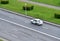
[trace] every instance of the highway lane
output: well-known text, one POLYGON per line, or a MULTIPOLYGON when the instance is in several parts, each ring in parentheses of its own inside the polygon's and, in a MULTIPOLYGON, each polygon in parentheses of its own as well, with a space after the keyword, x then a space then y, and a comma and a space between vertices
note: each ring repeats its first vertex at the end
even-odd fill
POLYGON ((32 25, 30 22, 31 19, 30 19, 20 16, 15 15, 7 12, 3 11, 0 10, 0 18, 6 19, 20 24, 34 29, 47 33, 51 35, 53 35, 60 38, 60 31, 59 33, 60 29, 60 28, 47 24, 44 23, 43 26, 40 26, 32 25))
POLYGON ((48 36, 41 34, 36 32, 22 27, 11 23, 9 23, 6 21, 4 21, 0 19, 0 36, 1 36, 8 39, 10 41, 60 41, 60 40, 58 40, 54 38, 52 38, 48 36))
POLYGON ((32 25, 30 22, 31 19, 30 19, 20 16, 15 15, 7 12, 3 11, 0 10, 0 18, 6 19, 10 21, 12 21, 25 26, 29 27, 42 32, 55 36, 60 38, 60 31, 59 33, 60 29, 60 28, 47 24, 44 23, 43 26, 40 26, 32 25))

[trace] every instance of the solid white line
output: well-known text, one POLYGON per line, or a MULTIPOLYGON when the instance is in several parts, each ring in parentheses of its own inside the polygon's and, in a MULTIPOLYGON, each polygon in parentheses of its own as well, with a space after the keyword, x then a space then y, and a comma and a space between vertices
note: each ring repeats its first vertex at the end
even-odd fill
POLYGON ((33 29, 22 25, 11 21, 1 18, 0 19, 1 20, 12 24, 16 24, 15 25, 23 27, 33 31, 37 32, 50 37, 60 40, 60 38, 57 37, 46 33, 33 29))
POLYGON ((19 38, 14 34, 12 34, 10 35, 16 38, 19 38))

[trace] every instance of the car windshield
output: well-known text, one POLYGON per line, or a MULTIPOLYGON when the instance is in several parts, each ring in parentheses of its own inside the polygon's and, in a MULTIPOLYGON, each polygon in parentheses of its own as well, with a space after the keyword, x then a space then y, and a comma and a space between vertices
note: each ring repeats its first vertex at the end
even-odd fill
POLYGON ((37 22, 37 20, 33 20, 36 22, 37 22))

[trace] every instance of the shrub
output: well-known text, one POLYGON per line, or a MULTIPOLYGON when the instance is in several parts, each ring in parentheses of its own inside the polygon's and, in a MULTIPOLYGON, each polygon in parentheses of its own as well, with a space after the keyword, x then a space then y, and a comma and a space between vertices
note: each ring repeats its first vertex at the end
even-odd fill
POLYGON ((26 11, 33 10, 33 7, 35 6, 23 6, 23 10, 28 10, 26 11))
POLYGON ((33 10, 33 7, 35 6, 31 6, 31 10, 33 10))
POLYGON ((7 0, 1 0, 1 4, 8 4, 10 2, 7 0))
POLYGON ((60 19, 60 14, 58 13, 56 13, 54 14, 55 18, 56 18, 60 19))

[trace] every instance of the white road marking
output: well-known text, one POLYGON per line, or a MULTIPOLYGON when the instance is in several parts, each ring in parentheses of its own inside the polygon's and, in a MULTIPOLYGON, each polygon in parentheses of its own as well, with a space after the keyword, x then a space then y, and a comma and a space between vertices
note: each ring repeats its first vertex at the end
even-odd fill
POLYGON ((15 34, 11 34, 13 37, 18 38, 15 34))
POLYGON ((25 26, 14 22, 1 18, 0 19, 0 20, 13 24, 17 25, 18 26, 22 26, 20 27, 26 28, 35 32, 37 32, 44 35, 54 38, 60 40, 60 38, 49 34, 36 30, 25 26))

